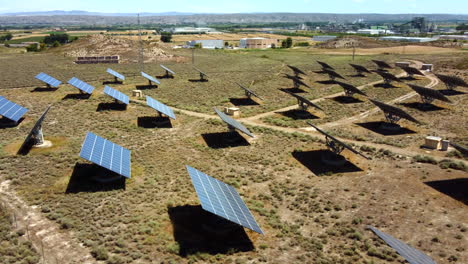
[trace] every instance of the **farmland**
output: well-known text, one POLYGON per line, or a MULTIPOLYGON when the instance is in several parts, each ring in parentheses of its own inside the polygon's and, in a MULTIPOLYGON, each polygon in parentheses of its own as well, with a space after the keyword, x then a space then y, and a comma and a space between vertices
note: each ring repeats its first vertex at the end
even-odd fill
MULTIPOLYGON (((463 188, 466 184, 466 160, 462 155, 420 148, 426 135, 441 135, 466 145, 468 110, 460 106, 466 105, 468 98, 464 92, 450 96, 452 105, 439 104, 440 110, 425 112, 411 107, 411 103, 420 100, 416 95, 394 103, 423 122, 419 125, 403 121, 402 126, 416 133, 392 135, 380 135, 358 124, 381 121, 385 118, 364 96, 356 96, 360 102, 345 104, 333 99, 343 89, 316 72, 321 70, 316 60, 328 62, 351 84, 361 87, 369 97, 388 102, 411 93, 408 83, 445 89, 431 74, 395 84, 395 88, 384 88, 374 85, 382 79, 375 73, 362 77, 350 77, 355 73, 348 64, 353 63, 375 69, 372 59, 384 60, 393 65, 396 61, 431 62, 439 70, 466 77, 467 71, 457 67, 466 60, 466 52, 448 49, 444 52, 403 54, 383 52, 360 54, 353 61, 349 53, 329 55, 330 50, 308 48, 271 50, 195 50, 195 65, 208 75, 209 82, 197 82, 198 74, 192 67, 191 51, 174 49, 163 45, 157 46, 174 56, 169 59, 145 63, 144 71, 154 76, 163 76, 162 63, 176 72, 175 79, 162 79, 159 88, 141 89, 144 93, 174 108, 177 118, 168 128, 158 128, 151 122, 158 114, 141 99, 134 98, 124 112, 107 107, 114 100, 102 93, 103 83, 113 78, 104 72, 109 66, 127 77, 123 85, 109 85, 127 94, 148 83, 138 73, 140 65, 133 63, 109 65, 79 65, 73 63, 74 58, 64 56, 65 48, 36 54, 0 54, 4 66, 0 78, 0 94, 30 110, 17 128, 0 128, 0 179, 6 192, 16 194, 37 217, 42 217, 47 225, 42 230, 31 225, 33 244, 43 243, 45 263, 196 263, 401 263, 403 259, 365 227, 372 225, 426 253, 438 263, 464 263, 468 262, 467 209, 463 188), (236 187, 266 235, 260 235, 247 229, 237 228, 227 233, 208 232, 204 220, 213 217, 202 209, 184 165, 189 165, 236 187), (319 159, 326 150, 324 137, 307 128, 305 121, 276 112, 284 108, 296 108, 297 100, 280 90, 293 88, 293 82, 283 76, 292 73, 287 64, 298 67, 306 73, 303 80, 312 88, 303 88, 302 96, 316 101, 325 112, 310 112, 317 117, 309 120, 373 158, 369 161, 348 151, 342 153, 349 161, 344 168, 325 167, 319 159), (90 177, 107 172, 77 156, 87 130, 132 150, 132 179, 108 185, 96 184, 90 177), (240 120, 257 136, 253 140, 240 136, 239 143, 233 146, 223 140, 227 127, 214 115, 213 107, 220 108, 238 106, 242 112, 240 120), (53 105, 44 125, 44 136, 54 144, 51 148, 33 149, 26 156, 15 154, 37 118, 48 105, 53 105), (79 91, 67 84, 54 91, 42 91, 43 84, 33 78, 38 72, 45 72, 65 82, 74 76, 95 86, 96 90, 89 99, 77 99, 70 95, 79 91), (261 96, 264 100, 247 104, 243 92, 234 82, 244 84, 261 96), (66 244, 76 248, 67 255, 57 251, 66 244), (352 122, 346 120, 370 110, 367 116, 352 122), (430 157, 429 163, 421 163, 417 155, 430 157), (463 165, 447 167, 448 162, 463 165), (47 228, 55 228, 58 237, 47 228)), ((399 75, 402 70, 392 69, 392 73, 399 75)), ((33 259, 39 253, 30 252, 33 259)), ((6 198, 5 203, 15 204, 6 198)))

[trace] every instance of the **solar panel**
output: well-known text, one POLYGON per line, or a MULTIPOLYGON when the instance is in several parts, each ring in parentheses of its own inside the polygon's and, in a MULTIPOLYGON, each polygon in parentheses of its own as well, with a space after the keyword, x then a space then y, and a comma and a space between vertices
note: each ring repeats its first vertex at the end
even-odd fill
POLYGON ((369 158, 363 154, 357 151, 350 146, 337 139, 324 131, 320 129, 311 123, 309 122, 307 122, 310 126, 314 127, 317 131, 329 138, 335 142, 346 148, 352 152, 361 156, 368 160, 371 158, 369 158))
POLYGON ((117 78, 123 80, 125 80, 125 76, 124 76, 121 74, 109 68, 107 69, 107 73, 108 73, 117 78))
POLYGON ((147 101, 147 105, 159 112, 175 120, 176 118, 176 117, 172 109, 156 100, 148 96, 146 96, 147 101))
POLYGON ((263 232, 255 220, 252 214, 238 193, 233 187, 210 176, 190 166, 186 165, 186 168, 191 179, 200 202, 203 209, 212 213, 256 232, 260 234, 264 234, 263 232))
POLYGON ((310 86, 309 86, 305 83, 299 78, 295 76, 293 76, 286 74, 286 76, 285 74, 286 78, 293 80, 295 83, 295 84, 304 86, 308 88, 310 88, 310 86))
POLYGON ((19 105, 8 100, 4 97, 0 95, 0 115, 9 119, 13 121, 18 122, 21 118, 21 117, 29 110, 19 105))
POLYGON ((231 128, 236 129, 240 131, 253 138, 255 137, 248 129, 238 122, 220 111, 216 108, 214 108, 215 111, 222 120, 231 128))
POLYGON ((367 226, 370 229, 386 243, 395 250, 407 261, 411 264, 435 264, 437 263, 428 256, 422 252, 393 237, 371 226, 367 226))
POLYGON ((368 69, 363 66, 354 64, 348 64, 353 67, 356 71, 361 72, 371 73, 368 69))
POLYGON ((325 69, 334 70, 334 68, 328 64, 324 62, 318 61, 316 61, 317 63, 321 65, 323 69, 325 69))
POLYGON ((425 76, 422 72, 415 68, 411 67, 401 67, 408 75, 413 76, 411 75, 416 75, 425 76))
POLYGON ((203 72, 199 69, 195 67, 192 67, 202 75, 208 77, 210 77, 205 73, 203 72))
POLYGON ((88 132, 82 146, 80 157, 92 162, 102 167, 106 168, 127 178, 131 178, 131 153, 129 150, 122 147, 114 143, 96 135, 90 132, 88 132))
POLYGON ((335 81, 335 83, 339 84, 345 91, 347 95, 351 95, 355 93, 360 94, 366 96, 367 96, 366 94, 356 87, 352 85, 338 81, 335 81), (349 92, 346 92, 347 91, 349 92))
POLYGON ((323 69, 324 73, 325 73, 329 75, 331 79, 337 78, 344 79, 345 79, 345 78, 333 70, 332 70, 325 68, 323 69))
MULTIPOLYGON (((42 124, 47 114, 51 107, 52 106, 49 106, 40 117, 36 122, 35 124, 27 136, 19 150, 23 150, 29 142, 33 136, 39 134, 37 133, 41 128, 42 124)), ((42 140, 41 138, 40 140, 42 140)))
POLYGON ((75 77, 72 77, 68 82, 68 83, 81 91, 86 92, 84 93, 92 94, 92 93, 95 88, 87 83, 82 81, 75 77))
POLYGON ((246 87, 236 82, 237 85, 239 86, 246 92, 247 96, 252 95, 260 99, 260 100, 264 100, 262 98, 252 91, 246 87))
POLYGON ((386 82, 393 81, 401 82, 401 80, 394 75, 390 73, 381 71, 374 71, 383 78, 386 82))
POLYGON ((108 86, 105 86, 104 89, 104 93, 121 102, 127 105, 129 104, 129 97, 121 92, 114 89, 108 86))
POLYGON ((296 75, 301 74, 305 74, 303 75, 307 74, 303 72, 303 71, 296 67, 295 66, 287 65, 287 67, 288 67, 292 70, 293 70, 296 75))
POLYGON ((58 87, 62 82, 42 72, 35 76, 35 78, 45 83, 50 86, 54 87, 58 87))
POLYGON ((369 99, 372 103, 382 110, 384 113, 400 117, 416 123, 420 123, 420 122, 405 112, 401 109, 375 100, 369 99))
POLYGON ((387 68, 388 69, 392 69, 392 68, 389 64, 384 61, 376 60, 372 60, 379 68, 383 68, 383 69, 387 68))
POLYGON ((160 83, 157 79, 143 72, 141 72, 141 75, 149 81, 157 84, 159 85, 160 83))
POLYGON ((175 72, 171 70, 165 66, 161 64, 160 63, 160 67, 164 69, 167 73, 172 73, 170 74, 175 75, 175 72))
POLYGON ((450 89, 452 89, 458 86, 463 87, 468 87, 468 84, 462 79, 456 76, 452 76, 439 74, 434 74, 450 89))
POLYGON ((314 107, 323 111, 324 110, 317 105, 313 103, 309 100, 297 94, 292 93, 286 90, 284 90, 284 91, 297 99, 298 99, 299 102, 307 105, 310 106, 314 107))
POLYGON ((440 92, 437 90, 419 86, 418 85, 408 84, 410 87, 422 97, 428 98, 437 99, 442 101, 451 103, 451 101, 445 96, 440 92))

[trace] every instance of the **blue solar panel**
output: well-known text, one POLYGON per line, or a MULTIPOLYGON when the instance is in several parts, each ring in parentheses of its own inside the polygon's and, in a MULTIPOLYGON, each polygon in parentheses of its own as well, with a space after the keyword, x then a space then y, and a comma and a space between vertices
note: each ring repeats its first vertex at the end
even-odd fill
POLYGON ((253 138, 254 137, 255 137, 248 129, 241 124, 235 120, 229 117, 225 114, 218 110, 219 109, 214 108, 215 111, 221 119, 231 127, 237 129, 242 132, 253 138))
POLYGON ((231 186, 209 176, 198 170, 186 165, 186 168, 189 174, 200 201, 203 209, 224 218, 250 229, 258 233, 263 234, 263 232, 255 220, 253 216, 235 189, 231 186))
POLYGON ((129 104, 129 97, 121 92, 114 89, 108 86, 105 86, 104 89, 104 93, 123 103, 127 105, 129 104))
POLYGON ((174 75, 175 75, 175 72, 171 70, 165 66, 161 64, 160 63, 160 67, 167 71, 168 72, 174 75))
POLYGON ((125 76, 124 76, 121 74, 109 68, 107 69, 107 73, 108 73, 112 75, 117 78, 122 79, 120 80, 125 80, 125 76))
POLYGON ((96 135, 90 132, 88 132, 82 146, 80 157, 106 168, 123 176, 129 178, 131 177, 131 153, 129 150, 122 147, 114 143, 96 135))
POLYGON ((155 83, 159 85, 160 83, 157 79, 143 72, 141 72, 141 75, 145 78, 151 82, 155 83))
POLYGON ((13 121, 18 122, 21 117, 29 110, 8 100, 2 96, 0 96, 0 115, 5 117, 13 121))
POLYGON ((159 112, 175 120, 176 118, 176 117, 172 109, 156 100, 148 96, 146 96, 147 101, 147 105, 159 112))
POLYGON ((380 231, 372 226, 368 226, 373 232, 388 244, 388 245, 394 249, 404 258, 411 264, 437 264, 430 257, 418 250, 387 234, 380 231))
POLYGON ((95 88, 87 83, 82 81, 75 77, 73 77, 67 82, 71 85, 86 93, 91 94, 95 88))
POLYGON ((35 76, 35 78, 53 87, 58 87, 61 83, 62 82, 42 72, 35 76))

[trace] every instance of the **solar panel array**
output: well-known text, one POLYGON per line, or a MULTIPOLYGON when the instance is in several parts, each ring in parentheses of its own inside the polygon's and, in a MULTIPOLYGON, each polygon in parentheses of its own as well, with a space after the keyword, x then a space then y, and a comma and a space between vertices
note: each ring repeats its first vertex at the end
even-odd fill
POLYGON ((207 74, 203 72, 199 69, 195 67, 192 67, 202 75, 208 77, 208 75, 207 74))
POLYGON ((25 147, 29 142, 34 133, 41 127, 44 120, 47 114, 51 107, 52 106, 49 106, 40 117, 36 122, 32 129, 31 129, 29 133, 25 139, 21 147, 20 146, 20 150, 24 149, 25 147))
POLYGON ((333 70, 326 68, 324 68, 323 71, 331 77, 336 78, 345 79, 345 78, 333 70))
POLYGON ((463 87, 468 87, 468 84, 462 79, 456 76, 445 75, 439 74, 435 74, 440 80, 448 86, 452 86, 454 87, 458 86, 463 87))
POLYGON ((287 65, 287 67, 289 67, 292 71, 293 69, 293 71, 296 75, 299 74, 304 74, 305 76, 305 73, 303 71, 296 67, 295 66, 287 65))
POLYGON ((104 89, 104 93, 123 103, 127 105, 129 104, 129 97, 121 92, 114 89, 108 86, 105 86, 104 89))
POLYGON ((389 64, 384 61, 376 60, 371 60, 380 68, 385 68, 392 69, 392 68, 389 64))
POLYGON ((361 72, 371 73, 368 69, 363 66, 354 64, 350 64, 356 71, 361 72))
POLYGON ((35 78, 53 87, 58 87, 62 82, 42 72, 35 76, 35 78))
POLYGON ((72 77, 68 82, 69 84, 86 93, 87 93, 91 95, 95 88, 92 86, 86 83, 75 77, 72 77))
POLYGON ((367 96, 366 94, 356 87, 352 85, 338 81, 335 81, 335 83, 339 84, 342 88, 349 91, 353 93, 361 94, 362 95, 367 96))
POLYGON ((263 232, 255 220, 252 214, 238 193, 233 187, 210 176, 196 169, 186 165, 186 168, 189 174, 203 209, 223 218, 229 220, 258 233, 263 235, 263 232))
POLYGON ((323 109, 317 105, 313 103, 309 100, 297 94, 296 94, 286 91, 286 92, 297 99, 301 102, 313 107, 314 107, 323 111, 323 109))
POLYGON ((173 110, 166 105, 148 96, 146 96, 147 105, 159 112, 175 120, 176 118, 175 114, 174 114, 173 110))
POLYGON ((8 100, 4 97, 0 95, 0 115, 9 119, 13 121, 18 122, 21 118, 21 117, 29 110, 19 105, 8 100))
POLYGON ((131 153, 129 150, 122 147, 110 141, 96 135, 90 132, 88 132, 82 146, 80 157, 99 165, 127 178, 131 178, 131 153))
POLYGON ((386 243, 395 250, 405 259, 411 264, 435 264, 437 263, 428 256, 422 252, 393 237, 371 226, 367 226, 370 229, 386 243))
POLYGON ((440 100, 442 101, 451 103, 451 102, 447 97, 437 90, 419 86, 418 85, 408 84, 410 87, 420 95, 422 96, 440 100))
POLYGON ((145 78, 151 82, 155 83, 159 85, 160 83, 157 79, 143 72, 141 72, 141 75, 145 78))
POLYGON ((300 85, 304 86, 308 88, 310 88, 310 86, 309 86, 305 83, 302 81, 300 77, 293 76, 286 74, 286 76, 285 74, 286 78, 293 80, 294 82, 300 85))
POLYGON ((240 131, 253 138, 255 137, 248 129, 238 122, 217 109, 218 108, 214 108, 215 111, 221 119, 231 127, 236 129, 240 131))
POLYGON ((314 127, 317 131, 341 145, 346 148, 352 152, 361 156, 369 160, 369 158, 363 154, 357 151, 350 146, 339 140, 322 130, 317 127, 311 123, 310 122, 306 122, 311 126, 314 127))
POLYGON ((407 74, 412 75, 416 75, 425 76, 422 72, 415 68, 411 67, 401 67, 407 74))
POLYGON ((401 82, 401 80, 394 75, 390 73, 381 71, 376 71, 376 73, 386 80, 393 81, 401 82))
POLYGON ((323 69, 327 69, 334 70, 334 68, 328 64, 324 62, 318 61, 316 62, 321 65, 323 69))
POLYGON ((171 70, 165 66, 161 64, 160 65, 161 69, 162 68, 173 75, 175 75, 175 72, 171 70))
POLYGON ((125 76, 124 76, 121 74, 109 68, 108 68, 106 72, 110 74, 119 79, 124 80, 125 80, 125 76))
POLYGON ((246 87, 236 82, 236 84, 242 88, 247 93, 256 97, 262 100, 263 100, 262 98, 252 91, 246 87))
POLYGON ((387 113, 403 118, 416 123, 420 123, 420 122, 405 112, 401 109, 375 100, 369 99, 370 101, 384 112, 387 113))

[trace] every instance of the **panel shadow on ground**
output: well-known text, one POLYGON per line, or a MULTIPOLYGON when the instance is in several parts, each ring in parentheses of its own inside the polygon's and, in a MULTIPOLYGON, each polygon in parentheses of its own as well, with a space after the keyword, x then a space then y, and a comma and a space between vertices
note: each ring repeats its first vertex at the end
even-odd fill
POLYGON ((390 84, 386 83, 379 83, 374 85, 372 85, 376 88, 382 88, 386 89, 393 88, 399 88, 399 87, 392 85, 394 84, 388 83, 390 84))
POLYGON ((80 93, 76 94, 68 94, 61 100, 75 99, 82 100, 90 98, 91 94, 83 94, 80 93))
POLYGON ((202 136, 207 145, 211 148, 217 149, 224 148, 244 146, 248 146, 251 144, 236 131, 232 132, 228 132, 208 133, 202 134, 202 136))
POLYGON ((371 131, 375 133, 380 134, 384 136, 400 135, 411 134, 415 134, 416 132, 407 128, 401 127, 400 128, 400 129, 394 131, 383 128, 383 126, 387 123, 382 121, 377 121, 375 122, 355 123, 355 124, 371 131))
POLYGON ((330 99, 333 100, 336 102, 343 104, 349 104, 361 103, 365 102, 359 99, 354 97, 344 96, 337 96, 330 99))
POLYGON ((134 86, 137 88, 135 89, 142 90, 150 89, 154 89, 158 88, 158 85, 152 84, 153 85, 146 84, 148 85, 138 85, 134 86))
POLYGON ((468 178, 460 178, 456 179, 425 182, 425 184, 433 188, 438 191, 447 195, 467 205, 468 205, 468 178))
POLYGON ((317 119, 319 119, 319 117, 314 115, 307 111, 300 109, 294 109, 290 110, 281 112, 276 112, 274 113, 279 114, 292 119, 297 120, 317 119))
POLYGON ((24 117, 23 117, 16 122, 13 121, 9 119, 4 117, 0 117, 0 129, 16 127, 24 120, 24 117))
POLYGON ((410 108, 425 112, 429 112, 436 111, 444 110, 445 108, 440 107, 436 105, 431 104, 427 104, 418 102, 412 102, 410 103, 400 103, 398 104, 409 108, 410 108))
POLYGON ((332 85, 337 83, 335 81, 330 79, 331 80, 316 81, 318 83, 326 85, 332 85))
POLYGON ((31 92, 53 92, 57 90, 58 90, 58 88, 50 87, 38 87, 34 88, 31 92))
POLYGON ((137 121, 137 125, 140 127, 145 128, 171 128, 173 127, 171 121, 168 117, 150 116, 144 116, 142 117, 138 117, 137 121))
POLYGON ((185 257, 189 255, 201 253, 207 253, 213 255, 240 252, 245 252, 254 250, 254 245, 247 235, 243 227, 240 226, 204 210, 199 206, 186 205, 182 206, 172 207, 168 208, 168 212, 173 228, 174 239, 179 244, 179 255, 185 257))
POLYGON ((327 164, 322 161, 322 156, 326 156, 335 155, 331 151, 327 150, 316 150, 314 151, 296 151, 292 152, 293 157, 317 176, 326 174, 347 173, 363 171, 363 170, 352 163, 346 160, 346 162, 341 166, 332 166, 327 164))
POLYGON ((117 190, 125 190, 125 178, 111 171, 101 167, 95 164, 81 163, 77 162, 75 165, 67 187, 65 193, 93 192, 110 191, 117 190))
POLYGON ((443 90, 439 90, 443 95, 448 96, 453 96, 467 94, 464 92, 459 91, 455 90, 452 90, 447 89, 443 90))
POLYGON ((304 90, 299 88, 282 88, 278 89, 284 92, 295 93, 306 93, 308 92, 304 90))
POLYGON ((231 103, 232 104, 236 106, 247 106, 258 105, 260 104, 250 98, 246 97, 247 98, 229 98, 229 99, 231 103))
POLYGON ((126 104, 118 103, 112 102, 114 103, 99 103, 97 108, 96 110, 97 112, 104 111, 111 111, 109 110, 116 111, 124 111, 127 109, 127 105, 126 104))

